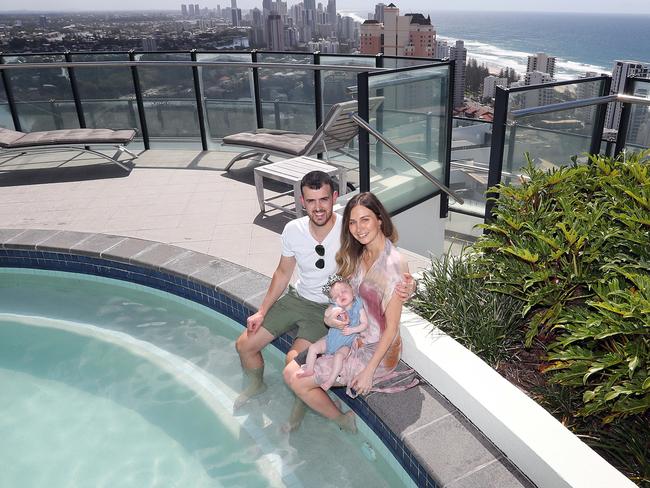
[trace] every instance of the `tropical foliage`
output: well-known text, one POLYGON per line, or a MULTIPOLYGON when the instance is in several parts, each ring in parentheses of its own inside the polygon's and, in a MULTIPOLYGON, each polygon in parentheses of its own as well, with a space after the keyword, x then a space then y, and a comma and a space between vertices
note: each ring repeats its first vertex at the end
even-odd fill
POLYGON ((484 225, 486 232, 474 246, 476 261, 490 289, 523 300, 522 316, 528 320, 526 344, 540 336, 547 340, 552 381, 579 389, 582 394, 581 415, 604 414, 603 421, 610 422, 616 417, 644 413, 650 409, 650 167, 647 163, 648 153, 613 160, 594 156, 588 165, 575 165, 545 173, 529 165, 526 171, 528 178, 519 187, 499 186, 493 190, 499 195, 492 222, 484 225))
POLYGON ((491 189, 497 196, 493 219, 483 226, 486 233, 460 259, 446 256, 425 273, 414 305, 417 311, 501 371, 504 364, 531 370, 535 379, 523 387, 577 435, 641 486, 650 488, 650 151, 613 159, 593 156, 587 165, 575 164, 544 173, 529 162, 520 186, 501 186, 491 189), (538 359, 524 365, 520 358, 524 351, 538 359))

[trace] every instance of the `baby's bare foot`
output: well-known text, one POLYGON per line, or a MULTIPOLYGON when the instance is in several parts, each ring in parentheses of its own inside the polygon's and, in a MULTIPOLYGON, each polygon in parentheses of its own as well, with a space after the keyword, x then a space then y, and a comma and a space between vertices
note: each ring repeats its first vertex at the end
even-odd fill
POLYGON ((305 370, 301 370, 296 376, 299 378, 307 377, 315 375, 314 374, 314 370, 312 369, 303 369, 305 370))

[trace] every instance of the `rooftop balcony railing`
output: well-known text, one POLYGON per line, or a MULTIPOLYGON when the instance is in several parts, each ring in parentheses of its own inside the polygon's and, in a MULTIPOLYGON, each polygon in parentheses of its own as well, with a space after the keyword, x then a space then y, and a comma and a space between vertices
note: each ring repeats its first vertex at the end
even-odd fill
MULTIPOLYGON (((647 106, 623 101, 620 129, 615 142, 602 142, 606 106, 602 98, 609 93, 611 78, 606 76, 497 90, 494 122, 452 117, 451 96, 454 63, 421 58, 276 52, 132 52, 0 55, 0 126, 27 131, 84 127, 138 128, 139 136, 133 146, 143 149, 172 148, 223 150, 220 139, 229 134, 261 128, 314 132, 333 103, 358 98, 360 118, 435 179, 463 196, 464 203, 455 202, 408 163, 363 129, 350 151, 355 158, 339 162, 350 169, 350 179, 359 189, 376 191, 394 214, 441 193, 441 217, 451 211, 483 219, 490 214, 485 202, 487 187, 502 182, 518 182, 528 153, 536 165, 546 168, 568 163, 573 155, 585 161, 585 154, 647 148, 650 144, 650 117, 647 106), (368 113, 368 97, 382 96, 385 102, 373 113, 368 113)), ((626 94, 640 98, 650 98, 650 80, 628 79, 626 94)))
POLYGON ((355 98, 359 100, 359 116, 387 138, 412 161, 423 166, 432 178, 428 179, 406 162, 362 130, 358 141, 351 150, 354 159, 342 161, 353 173, 351 180, 363 191, 372 190, 379 194, 389 210, 396 213, 440 193, 441 189, 430 181, 448 182, 448 166, 452 108, 450 102, 452 63, 427 59, 374 56, 351 56, 314 53, 234 52, 192 52, 51 53, 0 56, 0 126, 29 131, 86 127, 137 128, 140 134, 134 144, 142 149, 169 148, 194 148, 204 150, 222 150, 221 138, 229 134, 263 128, 312 132, 320 125, 331 104, 355 98), (383 104, 372 114, 368 113, 368 97, 383 96, 383 104))
POLYGON ((617 154, 623 150, 638 150, 650 147, 650 109, 646 100, 650 98, 650 79, 628 79, 626 94, 609 96, 611 79, 608 75, 546 84, 505 89, 497 87, 493 123, 477 121, 471 124, 464 120, 455 122, 452 144, 452 155, 450 165, 450 186, 466 198, 463 205, 452 203, 450 211, 469 215, 481 219, 489 218, 492 202, 486 200, 487 188, 500 183, 518 184, 521 178, 522 168, 527 165, 527 154, 535 166, 548 169, 571 163, 574 157, 579 163, 587 161, 587 154, 617 154), (604 126, 607 107, 615 102, 622 103, 621 122, 614 141, 609 140, 604 126))

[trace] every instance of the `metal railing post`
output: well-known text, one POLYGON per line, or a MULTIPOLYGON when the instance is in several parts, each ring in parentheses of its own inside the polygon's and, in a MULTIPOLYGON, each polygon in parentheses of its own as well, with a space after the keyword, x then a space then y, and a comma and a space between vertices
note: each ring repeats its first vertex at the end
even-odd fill
POLYGON ((59 110, 60 106, 59 108, 55 99, 50 99, 49 102, 54 125, 56 130, 60 130, 64 128, 63 118, 59 110))
MULTIPOLYGON (((628 102, 623 102, 622 105, 621 113, 616 141, 614 153, 614 157, 616 157, 624 150, 627 140, 627 136, 629 128, 630 117, 631 117, 632 104, 628 102)), ((634 83, 633 78, 627 77, 624 86, 624 94, 631 95, 633 84, 634 83)))
MULTIPOLYGON (((67 71, 69 78, 71 89, 73 96, 76 111, 79 125, 80 128, 86 128, 86 123, 85 116, 82 105, 79 92, 78 85, 74 68, 70 67, 67 67, 67 71)), ((65 61, 69 63, 72 62, 72 56, 70 51, 66 51, 64 54, 65 58, 65 61)))
MULTIPOLYGON (((14 130, 18 131, 22 130, 19 118, 18 116, 16 103, 13 95, 13 91, 11 87, 9 74, 5 69, 0 70, 0 74, 2 77, 3 84, 8 105, 14 126, 14 130)), ((6 62, 1 52, 0 55, 0 64, 5 64, 6 62)))
MULTIPOLYGON (((590 146, 590 154, 599 154, 602 143, 602 139, 604 128, 607 108, 607 104, 599 104, 595 109, 596 113, 594 118, 594 122, 590 146)), ((611 77, 607 77, 603 82, 601 86, 601 90, 599 96, 604 96, 610 93, 611 86, 611 77)))
MULTIPOLYGON (((138 112, 142 134, 144 149, 149 151, 150 147, 150 142, 146 119, 142 94, 137 66, 131 66, 131 72, 133 81, 134 89, 138 110, 138 112)), ((135 53, 133 49, 128 52, 130 61, 135 61, 135 53)))
MULTIPOLYGON (((208 150, 205 118, 203 103, 204 103, 200 79, 199 66, 193 66, 192 70, 194 86, 196 102, 197 114, 199 125, 202 148, 203 152, 208 150)), ((197 50, 193 48, 190 52, 192 61, 197 62, 197 50)))
MULTIPOLYGON (((314 70, 314 87, 315 115, 315 127, 318 128, 322 124, 323 114, 322 84, 322 78, 320 70, 314 70)), ((320 51, 313 52, 313 65, 320 65, 321 58, 320 51)))
POLYGON ((275 128, 279 130, 281 130, 281 122, 280 111, 279 100, 275 100, 273 101, 274 113, 274 118, 275 128))
MULTIPOLYGON (((370 191, 370 166, 369 143, 369 133, 361 127, 358 134, 359 144, 359 186, 360 192, 370 191)), ((368 76, 368 72, 362 72, 357 75, 358 113, 360 118, 367 123, 369 119, 369 99, 368 76)))
MULTIPOLYGON (((262 105, 260 92, 259 77, 258 68, 252 68, 253 86, 253 94, 256 118, 257 128, 264 128, 262 105)), ((251 60, 254 64, 258 62, 258 50, 255 49, 251 51, 251 60)))
MULTIPOLYGON (((377 139, 375 142, 375 163, 378 169, 384 167, 383 163, 384 147, 382 143, 377 139)), ((383 133, 384 131, 384 109, 382 103, 376 110, 376 127, 378 132, 383 133)), ((375 55, 375 66, 378 68, 384 68, 384 57, 382 52, 375 55)), ((384 97, 384 89, 381 88, 377 90, 376 96, 380 97, 384 97)))
MULTIPOLYGON (((443 177, 445 186, 449 189, 450 183, 452 134, 453 128, 453 94, 455 70, 455 63, 449 63, 449 76, 447 82, 447 98, 446 131, 439 130, 439 147, 445 147, 445 156, 444 167, 445 169, 443 177)), ((443 192, 441 195, 440 206, 440 218, 447 218, 449 210, 449 198, 448 194, 443 192)), ((430 118, 427 115, 427 122, 430 122, 430 118)), ((430 130, 427 126, 427 135, 430 130)), ((433 152, 431 147, 430 152, 433 152)))
MULTIPOLYGON (((496 91, 494 109, 494 114, 491 145, 487 187, 490 188, 498 184, 501 180, 501 176, 503 164, 508 102, 509 94, 507 90, 497 86, 496 91)), ((496 198, 499 196, 493 192, 488 192, 486 201, 485 222, 492 220, 492 210, 495 204, 492 198, 496 198)))

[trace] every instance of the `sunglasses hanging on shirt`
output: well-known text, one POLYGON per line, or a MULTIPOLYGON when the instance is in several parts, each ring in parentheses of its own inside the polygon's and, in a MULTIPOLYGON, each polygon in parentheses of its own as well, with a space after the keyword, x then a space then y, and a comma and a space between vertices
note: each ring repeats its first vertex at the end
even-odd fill
MULTIPOLYGON (((325 249, 323 245, 319 244, 315 246, 315 252, 316 252, 318 256, 324 256, 325 252, 325 249)), ((321 269, 323 269, 325 265, 325 261, 322 257, 316 260, 315 264, 316 268, 321 269)))

